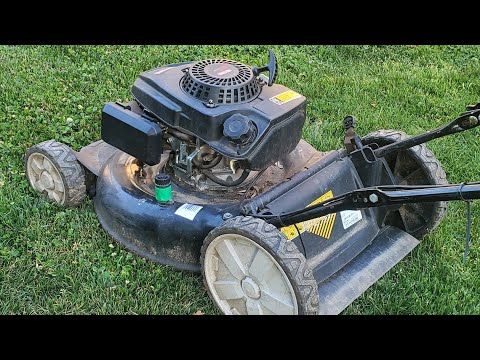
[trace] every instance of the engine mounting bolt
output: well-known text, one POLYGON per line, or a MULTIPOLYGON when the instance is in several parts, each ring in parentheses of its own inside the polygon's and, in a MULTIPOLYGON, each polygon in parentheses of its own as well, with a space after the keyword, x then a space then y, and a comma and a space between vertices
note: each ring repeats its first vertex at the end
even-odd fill
POLYGON ((369 195, 369 200, 373 203, 379 202, 378 201, 379 199, 377 195, 373 193, 369 195))
POLYGON ((233 216, 231 213, 227 212, 224 214, 223 215, 222 219, 225 220, 231 219, 233 216))

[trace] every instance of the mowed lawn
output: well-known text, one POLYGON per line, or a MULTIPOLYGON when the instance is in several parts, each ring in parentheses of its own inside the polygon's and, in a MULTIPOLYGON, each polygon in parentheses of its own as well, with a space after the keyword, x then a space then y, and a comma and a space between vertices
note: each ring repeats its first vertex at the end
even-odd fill
MULTIPOLYGON (((66 209, 48 202, 31 189, 25 177, 22 158, 26 149, 33 144, 54 138, 67 144, 76 150, 100 138, 100 114, 104 102, 131 99, 130 88, 139 72, 169 63, 223 57, 258 66, 267 63, 268 46, 0 46, 0 314, 193 314, 199 310, 207 315, 218 313, 208 297, 199 275, 178 271, 146 261, 126 251, 106 235, 97 222, 92 202, 88 200, 80 208, 66 209)), ((449 121, 464 111, 465 105, 480 102, 480 46, 273 46, 279 62, 278 82, 305 95, 309 101, 304 138, 321 151, 342 147, 342 118, 349 113, 357 116, 360 135, 379 129, 399 129, 411 134, 417 134, 449 121)), ((480 204, 474 201, 471 251, 467 263, 462 262, 465 238, 465 204, 452 202, 443 223, 400 263, 345 310, 343 314, 480 314, 480 204)), ((450 183, 480 180, 480 129, 431 142, 428 146, 442 163, 450 183)))

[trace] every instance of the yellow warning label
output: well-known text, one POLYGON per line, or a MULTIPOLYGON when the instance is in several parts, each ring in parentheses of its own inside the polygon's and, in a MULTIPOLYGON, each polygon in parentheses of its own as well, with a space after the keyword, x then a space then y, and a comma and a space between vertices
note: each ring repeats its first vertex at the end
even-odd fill
POLYGON ((298 98, 302 96, 301 95, 291 90, 288 90, 269 99, 271 101, 279 105, 283 104, 290 101, 298 98))
MULTIPOLYGON (((286 235, 289 240, 291 240, 298 236, 298 232, 302 233, 306 231, 324 238, 329 239, 331 235, 336 217, 336 213, 333 213, 322 217, 309 220, 279 229, 286 235)), ((333 197, 333 192, 330 190, 306 206, 311 206, 317 204, 333 197)))

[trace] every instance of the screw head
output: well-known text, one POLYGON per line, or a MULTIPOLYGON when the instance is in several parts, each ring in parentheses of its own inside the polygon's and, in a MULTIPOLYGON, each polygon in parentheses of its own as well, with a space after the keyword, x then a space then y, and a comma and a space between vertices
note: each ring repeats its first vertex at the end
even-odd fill
POLYGON ((369 200, 373 203, 379 202, 378 201, 379 199, 377 195, 373 193, 371 195, 370 193, 369 200))
POLYGON ((231 219, 233 216, 231 213, 227 212, 224 214, 223 213, 222 219, 225 220, 231 219))

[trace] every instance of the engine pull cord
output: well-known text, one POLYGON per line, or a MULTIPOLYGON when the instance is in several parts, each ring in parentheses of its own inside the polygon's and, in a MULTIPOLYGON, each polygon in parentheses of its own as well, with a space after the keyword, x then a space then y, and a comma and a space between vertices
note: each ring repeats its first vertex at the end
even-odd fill
POLYGON ((461 183, 461 184, 458 191, 459 195, 460 198, 466 203, 467 213, 466 234, 466 240, 464 253, 463 258, 463 262, 466 262, 467 255, 468 255, 471 236, 471 224, 472 220, 471 213, 471 200, 467 200, 463 198, 462 189, 465 184, 466 183, 461 183))

